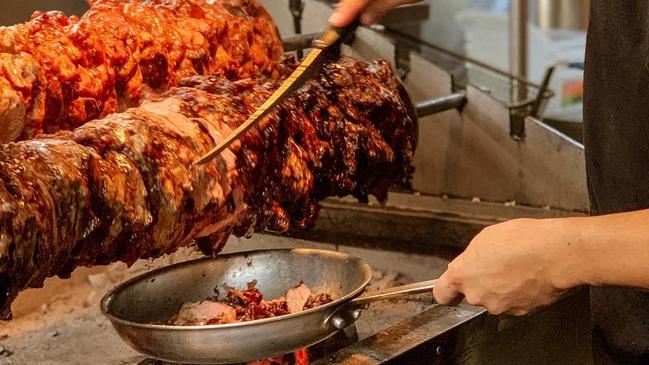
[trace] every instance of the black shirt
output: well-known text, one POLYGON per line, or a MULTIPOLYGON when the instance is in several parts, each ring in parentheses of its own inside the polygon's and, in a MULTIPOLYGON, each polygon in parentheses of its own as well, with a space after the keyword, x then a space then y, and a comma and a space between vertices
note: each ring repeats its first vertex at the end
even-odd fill
MULTIPOLYGON (((601 214, 644 209, 649 208, 649 1, 607 0, 592 0, 587 43, 585 73, 584 118, 586 161, 591 207, 593 214, 601 214)), ((595 364, 649 364, 649 294, 632 289, 616 288, 593 288, 591 292, 594 332, 595 364)))

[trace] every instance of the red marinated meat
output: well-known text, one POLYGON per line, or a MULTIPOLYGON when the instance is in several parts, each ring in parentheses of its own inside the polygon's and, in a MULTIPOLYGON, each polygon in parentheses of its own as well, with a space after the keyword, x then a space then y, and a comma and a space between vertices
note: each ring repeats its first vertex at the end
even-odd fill
POLYGON ((286 300, 283 297, 275 300, 265 300, 260 290, 255 287, 256 282, 248 283, 248 288, 244 290, 230 288, 224 302, 231 307, 235 308, 237 316, 237 321, 247 321, 273 317, 282 315, 289 314, 286 300))
POLYGON ((303 310, 311 309, 328 303, 332 301, 332 300, 331 296, 325 293, 315 293, 317 294, 310 295, 307 299, 303 306, 303 310))
POLYGON ((62 129, 70 129, 92 120, 137 104, 147 90, 162 91, 177 85, 183 77, 195 75, 222 75, 234 80, 259 75, 278 76, 276 65, 283 53, 281 41, 271 18, 255 0, 97 0, 81 18, 66 16, 60 12, 34 13, 30 21, 10 27, 0 27, 0 143, 31 138, 40 133, 52 133, 62 129))

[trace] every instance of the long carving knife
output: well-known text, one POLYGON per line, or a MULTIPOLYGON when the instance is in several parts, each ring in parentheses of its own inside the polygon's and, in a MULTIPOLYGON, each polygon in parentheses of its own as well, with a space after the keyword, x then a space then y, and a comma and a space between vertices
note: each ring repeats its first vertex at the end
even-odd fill
POLYGON ((337 51, 339 46, 351 36, 359 25, 358 20, 349 26, 344 28, 330 27, 317 39, 314 42, 314 48, 300 63, 296 69, 266 101, 242 124, 207 153, 195 162, 195 164, 206 164, 249 130, 257 124, 278 105, 289 97, 317 73, 328 58, 337 51))

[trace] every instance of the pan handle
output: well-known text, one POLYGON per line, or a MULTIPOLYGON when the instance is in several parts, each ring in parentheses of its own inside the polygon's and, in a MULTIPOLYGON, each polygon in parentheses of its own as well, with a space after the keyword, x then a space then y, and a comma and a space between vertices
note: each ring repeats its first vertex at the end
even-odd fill
POLYGON ((333 326, 333 328, 340 330, 357 320, 360 316, 363 308, 367 307, 372 302, 416 294, 423 294, 428 293, 432 294, 432 291, 435 286, 436 280, 430 280, 421 282, 365 293, 345 304, 325 319, 324 326, 333 326))
POLYGON ((401 297, 408 295, 430 293, 431 294, 437 280, 429 280, 421 282, 385 289, 365 293, 362 295, 352 300, 350 304, 357 306, 364 306, 373 302, 383 300, 401 297))

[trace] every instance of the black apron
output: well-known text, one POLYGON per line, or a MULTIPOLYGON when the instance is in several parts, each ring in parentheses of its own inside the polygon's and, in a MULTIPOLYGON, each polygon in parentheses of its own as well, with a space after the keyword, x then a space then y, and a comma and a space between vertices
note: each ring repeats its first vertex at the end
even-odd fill
MULTIPOLYGON (((592 0, 586 55, 584 114, 586 160, 591 207, 593 214, 602 214, 636 210, 649 208, 649 0, 592 0)), ((632 289, 620 288, 591 288, 593 324, 593 341, 596 364, 649 364, 649 294, 632 289)))

